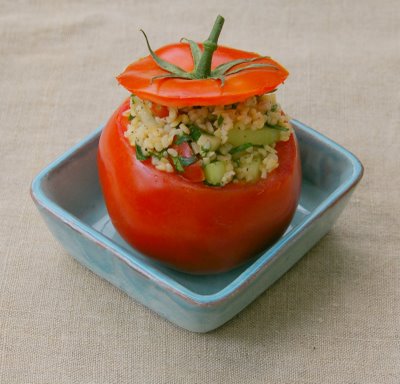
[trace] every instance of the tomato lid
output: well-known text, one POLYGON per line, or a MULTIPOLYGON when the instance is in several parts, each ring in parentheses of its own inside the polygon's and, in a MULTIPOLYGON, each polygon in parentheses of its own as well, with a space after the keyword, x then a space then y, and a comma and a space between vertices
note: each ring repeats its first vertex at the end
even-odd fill
POLYGON ((224 22, 222 17, 218 15, 210 36, 202 45, 187 39, 182 39, 180 43, 168 45, 160 48, 154 52, 151 48, 146 35, 143 31, 150 55, 132 63, 117 78, 120 84, 132 93, 139 97, 162 105, 182 107, 189 106, 225 105, 240 102, 252 96, 259 95, 273 91, 287 78, 288 72, 284 67, 270 58, 254 53, 216 45, 224 22))

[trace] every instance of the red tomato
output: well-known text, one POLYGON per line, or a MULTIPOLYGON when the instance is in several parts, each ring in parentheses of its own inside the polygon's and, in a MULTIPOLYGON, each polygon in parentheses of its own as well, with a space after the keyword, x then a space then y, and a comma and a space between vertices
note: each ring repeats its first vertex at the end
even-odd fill
POLYGON ((300 193, 301 175, 299 155, 294 134, 288 142, 280 142, 276 145, 280 166, 264 179, 252 184, 232 183, 222 187, 212 187, 199 183, 194 183, 177 173, 168 173, 156 170, 149 160, 143 162, 136 159, 135 150, 124 136, 127 120, 121 113, 129 107, 126 101, 113 115, 106 126, 100 138, 98 157, 99 176, 108 212, 115 227, 124 239, 139 251, 174 268, 193 273, 214 273, 228 270, 252 258, 283 234, 294 214, 300 193))
POLYGON ((173 147, 178 153, 180 157, 190 158, 192 155, 193 157, 193 152, 190 146, 187 142, 183 142, 180 144, 174 144, 173 147))
POLYGON ((169 115, 169 111, 167 107, 153 102, 151 108, 152 114, 160 118, 163 118, 168 116, 169 115))
MULTIPOLYGON (((205 176, 204 171, 201 164, 200 160, 184 168, 184 172, 181 173, 182 176, 189 180, 193 182, 201 182, 205 180, 205 176)), ((178 145, 174 145, 171 147, 178 152, 178 155, 184 158, 190 158, 194 156, 194 154, 190 146, 186 141, 178 145)))
MULTIPOLYGON (((210 79, 189 80, 176 78, 151 80, 156 76, 162 75, 167 73, 157 65, 150 55, 129 65, 122 74, 117 77, 119 83, 132 93, 144 99, 163 105, 171 106, 206 105, 220 105, 236 103, 255 95, 260 95, 276 89, 288 76, 287 70, 277 62, 267 57, 257 60, 257 64, 268 64, 273 65, 278 69, 264 68, 254 68, 227 76, 223 88, 218 80, 210 79)), ((184 43, 178 43, 165 46, 155 51, 158 56, 167 61, 177 65, 189 72, 193 70, 193 59, 189 45, 184 43)), ((221 64, 234 60, 261 57, 257 54, 222 46, 218 46, 212 58, 211 69, 215 68, 221 64)))
POLYGON ((186 167, 182 175, 184 177, 192 182, 201 182, 205 180, 205 174, 200 160, 186 167))

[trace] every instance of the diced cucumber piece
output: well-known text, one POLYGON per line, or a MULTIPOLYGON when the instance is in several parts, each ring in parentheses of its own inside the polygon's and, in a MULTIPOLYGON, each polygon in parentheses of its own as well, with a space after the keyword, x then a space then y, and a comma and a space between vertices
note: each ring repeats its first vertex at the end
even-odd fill
POLYGON ((246 180, 250 182, 252 182, 257 181, 260 177, 261 174, 260 169, 261 161, 260 157, 255 157, 252 162, 248 165, 247 170, 247 175, 246 180))
POLYGON ((209 184, 214 185, 220 185, 226 170, 225 163, 222 161, 218 161, 207 164, 204 169, 206 182, 209 184))
POLYGON ((254 145, 270 145, 279 140, 280 138, 280 131, 269 128, 264 128, 256 130, 244 129, 246 130, 241 130, 237 128, 234 128, 228 132, 228 142, 234 146, 244 145, 242 144, 250 143, 254 145))
POLYGON ((136 110, 137 113, 143 123, 147 128, 156 129, 159 127, 153 115, 147 106, 143 103, 139 104, 139 102, 136 103, 140 105, 139 106, 136 110))
POLYGON ((210 151, 214 151, 219 148, 221 144, 221 140, 217 137, 212 135, 205 134, 201 134, 201 135, 197 141, 197 143, 202 150, 206 152, 210 151))

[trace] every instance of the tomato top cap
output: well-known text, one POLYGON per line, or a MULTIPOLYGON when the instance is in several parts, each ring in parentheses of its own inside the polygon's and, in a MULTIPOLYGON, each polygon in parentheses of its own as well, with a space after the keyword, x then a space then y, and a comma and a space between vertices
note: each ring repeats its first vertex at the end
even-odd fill
POLYGON ((142 29, 150 55, 129 65, 117 79, 126 89, 140 97, 166 106, 215 105, 223 105, 242 101, 249 97, 272 91, 287 78, 288 74, 287 70, 269 57, 216 45, 225 20, 222 16, 218 16, 209 37, 201 45, 184 37, 180 43, 165 46, 154 52, 151 47, 145 33, 142 29))

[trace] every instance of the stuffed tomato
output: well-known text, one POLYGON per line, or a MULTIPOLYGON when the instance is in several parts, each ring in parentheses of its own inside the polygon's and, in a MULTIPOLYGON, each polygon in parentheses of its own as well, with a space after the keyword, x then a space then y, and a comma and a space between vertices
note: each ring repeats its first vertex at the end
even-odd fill
POLYGON ((108 211, 114 226, 125 240, 144 254, 177 269, 192 273, 214 273, 229 270, 255 256, 283 234, 293 217, 300 194, 301 175, 299 154, 295 135, 287 117, 276 100, 274 91, 287 77, 287 71, 274 60, 254 54, 216 45, 224 19, 218 17, 210 36, 202 45, 189 40, 152 51, 149 44, 150 55, 130 65, 117 80, 131 92, 131 96, 116 111, 101 134, 98 156, 100 182, 108 211))

